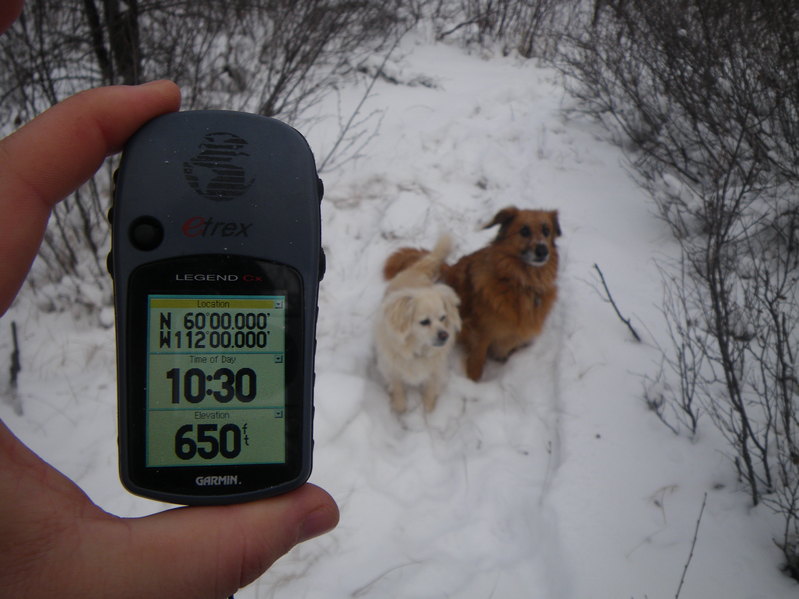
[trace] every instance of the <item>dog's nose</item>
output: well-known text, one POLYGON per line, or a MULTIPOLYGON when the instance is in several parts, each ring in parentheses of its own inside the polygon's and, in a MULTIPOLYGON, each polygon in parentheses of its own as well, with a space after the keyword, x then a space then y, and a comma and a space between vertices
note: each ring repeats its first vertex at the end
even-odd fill
POLYGON ((437 340, 441 343, 439 344, 444 344, 448 339, 449 338, 449 334, 447 331, 443 330, 439 330, 437 333, 437 340))
POLYGON ((542 243, 537 245, 535 249, 535 255, 538 260, 542 260, 546 259, 549 253, 549 249, 547 245, 542 243))

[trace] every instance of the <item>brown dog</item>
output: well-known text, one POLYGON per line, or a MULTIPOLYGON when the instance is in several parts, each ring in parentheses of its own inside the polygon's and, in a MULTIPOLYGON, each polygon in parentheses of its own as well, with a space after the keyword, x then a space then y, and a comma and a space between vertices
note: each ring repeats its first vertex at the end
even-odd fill
MULTIPOLYGON (((504 361, 517 349, 528 344, 539 334, 556 298, 557 292, 558 253, 555 241, 561 234, 557 211, 521 210, 512 206, 500 210, 484 228, 500 225, 499 233, 490 245, 462 258, 454 265, 442 267, 442 277, 457 293, 461 301, 460 310, 462 328, 459 337, 466 354, 466 374, 473 381, 480 380, 487 357, 504 361)), ((426 251, 407 248, 395 253, 386 264, 386 273, 398 272, 425 255, 426 251)))
POLYGON ((555 239, 561 235, 557 211, 523 210, 511 206, 500 210, 484 228, 500 225, 498 235, 490 245, 462 258, 453 266, 443 272, 445 282, 455 289, 461 300, 462 331, 460 337, 466 353, 466 373, 469 378, 477 382, 481 377, 487 356, 504 362, 516 349, 528 344, 541 332, 544 322, 554 303, 557 293, 558 254, 555 239))

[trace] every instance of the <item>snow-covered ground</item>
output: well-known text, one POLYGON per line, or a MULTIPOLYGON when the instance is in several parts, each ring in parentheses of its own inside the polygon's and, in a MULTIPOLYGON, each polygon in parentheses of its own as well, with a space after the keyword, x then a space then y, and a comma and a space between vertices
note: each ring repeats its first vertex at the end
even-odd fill
MULTIPOLYGON (((314 482, 330 491, 341 505, 342 521, 335 532, 297 547, 237 598, 264 598, 651 599, 675 597, 687 562, 705 494, 707 499, 680 598, 779 599, 798 596, 799 586, 778 571, 781 554, 771 540, 780 534, 780 522, 764 509, 751 510, 721 443, 706 422, 698 441, 675 437, 643 402, 644 377, 658 372, 657 342, 667 343, 659 306, 663 290, 655 262, 675 255, 676 247, 645 195, 630 179, 621 151, 604 140, 599 127, 563 112, 570 103, 556 74, 529 61, 476 53, 410 36, 384 68, 399 84, 379 79, 360 114, 382 111, 381 127, 358 160, 324 174, 323 235, 329 266, 321 289, 318 334, 314 482), (480 384, 467 380, 455 353, 450 383, 434 413, 425 417, 417 400, 403 418, 393 415, 374 365, 371 331, 383 288, 379 270, 391 251, 404 245, 430 247, 442 231, 454 235, 455 257, 485 245, 496 232, 478 230, 500 208, 509 205, 560 210, 560 300, 541 338, 503 365, 491 364, 480 384), (600 265, 616 301, 645 340, 637 344, 605 300, 594 264, 600 265)), ((120 515, 143 515, 166 507, 125 493, 117 478, 114 341, 107 314, 77 320, 72 312, 43 314, 35 309, 29 287, 0 323, 0 365, 11 352, 10 321, 18 322, 23 368, 19 382, 20 416, 7 401, 0 405, 0 417, 39 454, 78 482, 101 507, 120 515)), ((318 157, 324 156, 337 134, 337 117, 310 124, 306 133, 318 157)), ((353 87, 321 108, 321 114, 352 111, 362 93, 353 87)), ((0 367, 0 390, 7 384, 7 368, 0 367)))

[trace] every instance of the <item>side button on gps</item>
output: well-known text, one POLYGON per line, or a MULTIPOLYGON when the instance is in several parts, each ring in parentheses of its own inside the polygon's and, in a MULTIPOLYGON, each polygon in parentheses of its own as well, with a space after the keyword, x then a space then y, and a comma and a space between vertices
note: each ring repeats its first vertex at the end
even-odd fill
POLYGON ((163 228, 161 224, 157 219, 147 216, 137 218, 131 224, 129 230, 129 235, 132 245, 138 249, 144 251, 149 251, 158 247, 163 240, 164 234, 163 228))
POLYGON ((317 177, 317 192, 320 204, 322 202, 324 195, 324 184, 322 179, 317 177))
POLYGON ((320 249, 319 268, 319 281, 322 281, 326 272, 326 255, 323 249, 320 249))

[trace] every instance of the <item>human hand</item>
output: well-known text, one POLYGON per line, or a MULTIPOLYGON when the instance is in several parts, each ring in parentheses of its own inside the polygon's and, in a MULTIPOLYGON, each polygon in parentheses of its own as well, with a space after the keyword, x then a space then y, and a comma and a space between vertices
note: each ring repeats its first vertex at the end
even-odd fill
POLYGON ((255 502, 225 506, 180 508, 139 519, 122 519, 110 515, 97 508, 76 485, 31 453, 0 421, 0 585, 0 596, 32 599, 56 597, 90 599, 140 599, 168 597, 178 599, 225 599, 260 576, 273 562, 298 543, 318 535, 334 527, 339 516, 336 506, 325 492, 309 484, 289 494, 255 502))
MULTIPOLYGON (((29 451, 0 421, 0 597, 146 598, 150 597, 225 598, 252 581, 295 544, 334 528, 339 512, 331 497, 311 484, 280 497, 230 506, 179 508, 140 519, 119 519, 97 508, 76 485, 29 451)), ((90 177, 108 154, 118 151, 130 135, 153 116, 179 108, 179 92, 173 83, 160 82, 134 87, 109 87, 83 92, 54 107, 0 142, 0 214, 6 215, 0 220, 0 316, 6 311, 23 280, 40 244, 52 206, 90 177)))

